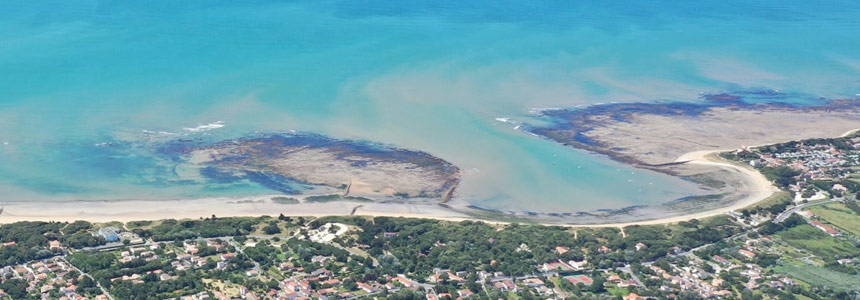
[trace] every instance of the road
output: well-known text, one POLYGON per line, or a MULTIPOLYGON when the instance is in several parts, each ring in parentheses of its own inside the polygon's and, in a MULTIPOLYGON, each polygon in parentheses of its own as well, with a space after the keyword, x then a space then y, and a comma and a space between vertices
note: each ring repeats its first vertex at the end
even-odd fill
POLYGON ((792 214, 798 211, 811 206, 820 205, 835 202, 841 202, 845 198, 833 198, 835 199, 823 200, 824 201, 811 202, 802 204, 783 212, 776 217, 774 223, 780 223, 786 220, 792 214))
POLYGON ((637 283, 638 286, 644 286, 644 285, 635 273, 631 271, 630 266, 631 265, 626 265, 626 266, 618 268, 618 270, 622 270, 621 271, 630 275, 632 280, 637 283))
POLYGON ((241 245, 232 238, 234 237, 223 237, 222 239, 232 246, 240 253, 244 256, 248 258, 254 265, 253 269, 257 271, 259 275, 260 274, 264 274, 260 263, 249 257, 244 253, 244 245, 241 245))
POLYGON ((74 270, 77 271, 84 276, 88 277, 96 283, 96 285, 108 299, 113 300, 115 300, 112 295, 110 295, 106 289, 100 284, 98 280, 97 280, 89 274, 83 271, 72 264, 66 260, 65 256, 59 257, 74 270))

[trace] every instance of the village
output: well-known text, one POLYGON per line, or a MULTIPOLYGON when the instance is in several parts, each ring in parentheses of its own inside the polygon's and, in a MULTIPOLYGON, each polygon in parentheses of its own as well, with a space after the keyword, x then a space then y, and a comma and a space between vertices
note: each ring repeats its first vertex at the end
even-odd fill
POLYGON ((749 158, 749 164, 758 169, 763 170, 766 175, 775 176, 778 184, 786 184, 787 189, 795 194, 795 201, 808 201, 821 200, 831 196, 839 197, 849 192, 856 192, 857 173, 860 169, 860 137, 851 137, 837 139, 819 139, 800 142, 793 142, 755 148, 743 148, 734 152, 735 157, 749 158), (767 172, 778 169, 783 172, 767 172))
MULTIPOLYGON (((125 299, 110 292, 120 287, 149 286, 189 277, 200 278, 201 285, 174 299, 338 299, 386 297, 404 291, 419 293, 426 299, 452 299, 485 298, 492 295, 531 295, 543 299, 567 299, 583 293, 616 295, 626 300, 641 299, 656 299, 662 296, 688 294, 704 299, 719 298, 733 295, 740 289, 752 291, 787 291, 800 285, 795 279, 771 271, 772 261, 760 266, 761 259, 784 254, 774 245, 782 243, 766 235, 754 239, 748 230, 719 242, 720 249, 714 250, 715 243, 684 251, 676 246, 664 257, 607 268, 595 265, 588 260, 620 255, 629 256, 650 249, 647 243, 639 242, 629 249, 615 249, 601 244, 591 256, 588 248, 578 249, 559 245, 552 248, 553 255, 563 256, 579 250, 583 253, 582 260, 554 260, 535 265, 529 274, 513 276, 497 271, 471 271, 435 268, 425 277, 400 273, 375 274, 369 270, 379 267, 380 262, 365 251, 369 246, 358 243, 342 244, 355 226, 340 223, 308 224, 288 233, 271 235, 257 234, 239 237, 228 236, 159 242, 142 238, 130 231, 109 227, 91 232, 114 242, 92 250, 66 249, 57 240, 50 243, 57 256, 0 269, 2 280, 19 279, 26 283, 27 296, 42 299, 125 299), (81 270, 92 269, 84 256, 94 252, 108 260, 99 267, 116 268, 115 277, 99 278, 99 269, 91 274, 81 270), (99 282, 109 281, 107 289, 99 282), (80 261, 80 268, 72 264, 80 261)), ((399 232, 383 232, 374 238, 382 241, 401 238, 399 232)), ((528 244, 520 243, 514 251, 524 254, 536 251, 528 244)), ((857 265, 854 259, 842 258, 840 264, 857 265)), ((446 247, 445 243, 437 242, 434 247, 446 247)), ((10 297, 2 291, 0 298, 10 297)), ((6 242, 5 247, 16 247, 6 242)))

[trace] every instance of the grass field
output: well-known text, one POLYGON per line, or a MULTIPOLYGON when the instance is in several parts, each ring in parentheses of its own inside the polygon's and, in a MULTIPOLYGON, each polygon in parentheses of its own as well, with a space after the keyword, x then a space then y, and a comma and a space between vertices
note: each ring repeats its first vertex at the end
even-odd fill
POLYGON ((610 287, 612 288, 608 288, 609 293, 614 296, 618 297, 622 297, 627 295, 631 293, 629 292, 627 288, 615 287, 610 287))
POLYGON ((162 220, 158 220, 156 221, 135 221, 127 222, 126 224, 127 228, 132 229, 150 229, 161 224, 162 220))
POLYGON ((775 271, 779 273, 788 274, 797 279, 813 285, 819 285, 828 286, 837 289, 851 289, 860 286, 860 275, 850 275, 830 270, 823 267, 813 266, 797 261, 786 261, 775 268, 775 271))
POLYGON ((806 224, 794 227, 788 230, 777 233, 777 236, 790 245, 797 248, 806 250, 816 255, 824 258, 843 257, 855 257, 860 256, 860 250, 848 241, 832 237, 810 225, 806 224))
POLYGON ((849 232, 856 236, 860 236, 860 215, 858 215, 848 207, 841 203, 833 203, 825 205, 809 208, 814 214, 844 230, 849 232))
POLYGON ((791 201, 792 199, 791 194, 783 190, 779 190, 767 198, 762 200, 743 209, 754 209, 758 207, 767 208, 774 205, 784 202, 791 201))
POLYGON ((268 275, 269 275, 273 278, 279 281, 285 279, 285 277, 279 273, 275 267, 271 267, 271 268, 267 270, 268 275))

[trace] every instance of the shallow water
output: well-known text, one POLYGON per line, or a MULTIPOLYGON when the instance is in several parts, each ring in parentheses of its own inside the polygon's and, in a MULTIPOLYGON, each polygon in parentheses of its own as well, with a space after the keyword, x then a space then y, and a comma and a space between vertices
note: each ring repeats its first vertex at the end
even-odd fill
POLYGON ((540 211, 576 211, 665 202, 702 191, 680 179, 632 168, 531 136, 495 119, 528 120, 530 108, 563 107, 620 101, 696 100, 700 92, 770 87, 796 95, 779 101, 814 101, 816 97, 847 98, 860 92, 860 4, 852 1, 722 1, 718 3, 678 3, 674 1, 625 1, 608 4, 604 1, 526 1, 494 2, 300 1, 280 4, 237 1, 195 3, 160 1, 132 4, 95 1, 0 4, 0 201, 43 201, 65 199, 166 199, 267 194, 273 191, 250 182, 225 184, 206 181, 197 173, 162 158, 154 150, 160 141, 181 138, 227 139, 259 131, 310 131, 341 138, 365 139, 428 152, 457 164, 465 171, 458 198, 484 207, 540 211))

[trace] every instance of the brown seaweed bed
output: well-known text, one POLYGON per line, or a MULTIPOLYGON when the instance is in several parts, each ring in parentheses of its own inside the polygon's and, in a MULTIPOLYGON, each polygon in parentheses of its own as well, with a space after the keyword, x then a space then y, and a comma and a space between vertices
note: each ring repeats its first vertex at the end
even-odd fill
POLYGON ((343 194, 374 199, 392 199, 423 198, 445 200, 451 196, 460 179, 460 170, 453 164, 424 152, 404 149, 376 143, 335 139, 315 134, 265 134, 209 144, 195 141, 174 141, 162 147, 161 152, 169 155, 178 161, 200 166, 201 174, 210 179, 223 182, 249 180, 286 194, 300 194, 303 186, 323 186, 341 190, 343 194))
POLYGON ((701 95, 701 102, 617 103, 591 106, 579 109, 562 109, 542 111, 539 116, 552 122, 546 126, 526 126, 528 131, 537 135, 565 145, 606 155, 615 160, 647 168, 674 163, 675 159, 687 152, 706 150, 722 150, 808 138, 835 136, 850 130, 860 128, 860 101, 854 99, 838 100, 828 100, 813 97, 816 104, 808 105, 789 104, 783 101, 797 97, 770 90, 755 90, 738 92, 701 95))

